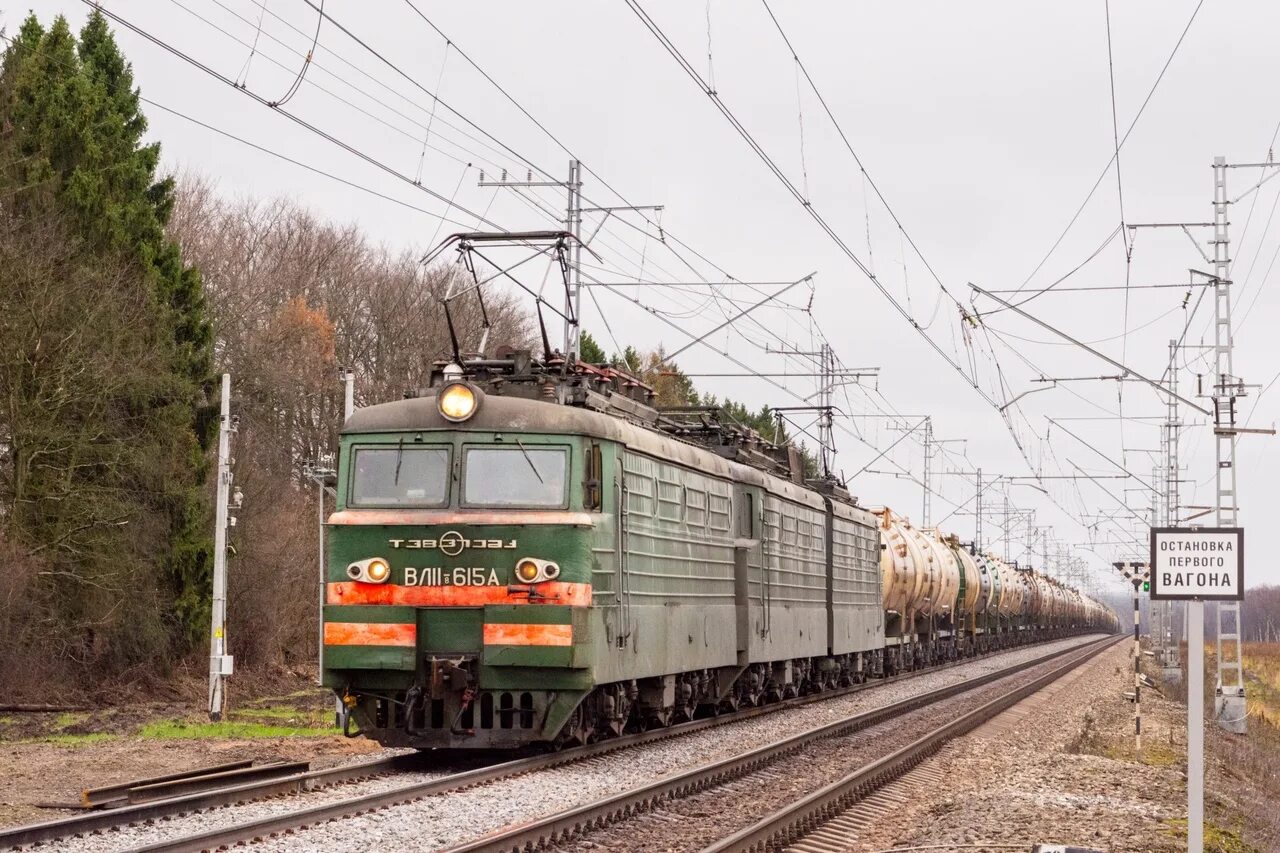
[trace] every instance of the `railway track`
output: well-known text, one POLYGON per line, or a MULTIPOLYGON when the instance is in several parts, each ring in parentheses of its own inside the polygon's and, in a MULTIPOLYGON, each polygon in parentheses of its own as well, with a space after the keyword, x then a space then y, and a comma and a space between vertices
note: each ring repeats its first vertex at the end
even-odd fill
MULTIPOLYGON (((556 753, 526 757, 461 772, 450 773, 431 780, 229 827, 141 848, 147 850, 203 850, 287 832, 298 827, 486 784, 526 773, 598 757, 608 753, 772 713, 788 708, 825 701, 941 672, 979 659, 970 658, 831 691, 797 698, 731 715, 704 719, 556 753)), ((395 774, 418 772, 430 769, 430 756, 411 754, 384 758, 182 795, 8 829, 0 829, 0 850, 19 848, 74 837, 109 836, 113 831, 216 809, 303 794, 337 786, 363 782, 395 774)), ((1004 670, 943 689, 966 689, 1009 673, 1004 670)), ((1031 665, 1054 655, 1046 655, 1022 666, 1031 665)))
POLYGON ((152 801, 91 812, 44 822, 0 829, 0 850, 45 843, 66 837, 100 834, 117 828, 220 807, 310 791, 335 785, 364 781, 393 773, 423 768, 422 756, 417 755, 401 755, 323 769, 305 771, 259 781, 241 781, 190 794, 180 794, 181 786, 176 784, 169 787, 170 796, 156 796, 152 801))
MULTIPOLYGON (((707 846, 704 851, 780 850, 840 815, 844 809, 910 771, 950 739, 967 732, 1118 642, 1122 638, 1110 637, 1085 646, 1068 649, 916 697, 859 714, 723 760, 709 763, 631 790, 491 834, 449 849, 449 853, 486 853, 572 847, 573 842, 611 824, 650 812, 656 807, 718 788, 729 787, 730 799, 750 797, 752 791, 787 782, 785 771, 769 774, 768 767, 820 741, 841 737, 889 721, 1054 659, 1067 657, 1064 664, 938 727, 887 756, 872 761, 834 782, 798 799, 747 828, 707 846)), ((688 838, 687 818, 673 817, 666 821, 673 838, 688 838)), ((642 837, 629 827, 630 845, 643 846, 642 837)), ((843 848, 818 843, 806 848, 815 851, 843 848)), ((656 846, 669 849, 673 842, 664 839, 656 846)), ((699 815, 707 813, 707 806, 698 807, 699 815)))
POLYGON ((1065 663, 1023 685, 1010 690, 949 722, 882 758, 856 769, 843 777, 705 848, 702 853, 787 850, 799 853, 816 853, 847 848, 869 821, 893 807, 894 797, 885 795, 885 790, 892 782, 905 791, 937 783, 936 768, 918 766, 951 740, 970 732, 1048 686, 1100 652, 1114 645, 1121 638, 1110 638, 1071 658, 1065 663))
MULTIPOLYGON (((559 753, 529 757, 324 804, 285 811, 270 816, 224 826, 179 838, 172 838, 135 849, 150 851, 194 851, 212 849, 290 834, 306 827, 372 813, 554 767, 585 761, 615 751, 749 718, 798 704, 807 704, 883 685, 886 681, 882 680, 839 691, 807 697, 731 716, 697 721, 680 726, 612 740, 559 753)), ((1046 654, 1013 666, 1007 667, 822 727, 831 736, 890 719, 910 707, 923 707, 1051 659, 1097 645, 1088 644, 1046 654)), ((930 673, 937 673, 941 668, 935 667, 887 680, 891 683, 930 673)), ((810 732, 810 738, 821 737, 810 732)))
MULTIPOLYGON (((151 801, 8 828, 0 828, 0 850, 14 849, 72 837, 105 834, 117 829, 215 809, 310 792, 338 785, 364 782, 388 775, 429 769, 431 755, 407 754, 288 775, 261 781, 239 782, 195 793, 153 797, 151 801)), ((494 766, 492 775, 460 773, 441 778, 455 780, 458 786, 429 790, 425 797, 567 762, 586 759, 620 749, 692 732, 797 706, 835 698, 939 672, 974 661, 969 658, 841 689, 797 698, 723 717, 698 720, 625 738, 620 738, 547 756, 540 756, 494 766)))

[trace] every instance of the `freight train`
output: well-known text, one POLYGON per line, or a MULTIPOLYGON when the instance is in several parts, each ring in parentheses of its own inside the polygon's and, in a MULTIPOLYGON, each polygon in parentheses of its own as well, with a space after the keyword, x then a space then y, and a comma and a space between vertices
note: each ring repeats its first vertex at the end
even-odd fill
POLYGON ((938 531, 919 529, 887 509, 869 510, 832 478, 806 478, 805 459, 794 446, 774 446, 710 408, 663 411, 653 406, 653 389, 618 369, 516 353, 436 366, 428 388, 405 399, 360 409, 346 421, 340 440, 336 510, 326 521, 322 680, 341 697, 347 734, 362 733, 390 747, 489 749, 571 745, 827 690, 996 648, 1118 626, 1110 610, 1052 579, 979 552, 938 531))

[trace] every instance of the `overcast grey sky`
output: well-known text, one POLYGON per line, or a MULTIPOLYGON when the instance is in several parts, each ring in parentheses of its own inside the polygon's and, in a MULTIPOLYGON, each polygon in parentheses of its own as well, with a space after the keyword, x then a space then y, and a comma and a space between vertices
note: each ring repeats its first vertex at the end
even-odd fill
MULTIPOLYGON (((741 372, 722 352, 762 372, 808 372, 801 359, 769 355, 764 347, 812 348, 820 327, 845 366, 880 366, 880 378, 836 395, 844 414, 931 414, 938 439, 965 439, 937 459, 933 519, 969 538, 973 531, 973 476, 948 473, 982 468, 985 475, 1118 474, 1090 445, 1150 482, 1160 437, 1157 420, 1117 420, 1164 416, 1163 399, 1137 382, 1073 381, 1020 398, 1004 419, 923 339, 770 172, 624 1, 415 3, 451 46, 405 3, 330 0, 307 79, 284 108, 395 170, 509 229, 547 228, 563 209, 563 193, 549 189, 526 194, 477 186, 480 169, 523 177, 530 163, 560 180, 570 156, 459 55, 463 51, 591 169, 582 191, 592 205, 631 204, 663 204, 661 243, 655 213, 611 217, 593 242, 608 281, 790 281, 817 270, 814 288, 802 286, 679 359, 691 373, 741 372), (343 33, 340 23, 388 63, 343 33)), ((999 406, 1036 387, 1034 377, 1114 376, 1117 370, 1006 311, 967 324, 953 298, 970 307, 969 282, 1001 290, 1045 287, 1078 267, 1064 288, 1185 283, 1188 267, 1208 267, 1181 231, 1138 231, 1127 263, 1121 215, 1114 167, 1054 252, 1039 266, 1115 152, 1104 2, 772 2, 773 12, 906 234, 872 193, 760 2, 642 0, 641 6, 884 288, 999 406)), ((1214 155, 1239 163, 1266 160, 1280 117, 1271 87, 1280 65, 1274 46, 1280 3, 1205 0, 1119 157, 1126 222, 1209 221, 1214 155)), ((135 0, 104 5, 269 102, 288 91, 316 30, 317 13, 301 0, 226 0, 135 0)), ((390 247, 421 247, 458 227, 278 160, 154 106, 146 109, 168 166, 206 173, 230 195, 293 196, 327 218, 355 222, 390 247)), ((316 135, 132 32, 116 27, 145 98, 430 213, 444 213, 446 204, 316 135)), ((1190 316, 1200 290, 1141 288, 1040 295, 1025 308, 1146 375, 1159 377, 1189 316, 1188 345, 1207 341, 1212 297, 1190 316)), ((1136 479, 1044 480, 1048 495, 1022 484, 1007 489, 1010 500, 1111 582, 1110 561, 1139 552, 1115 543, 1147 522, 1150 495, 1136 479)), ((592 289, 583 323, 605 346, 680 347, 760 295, 745 288, 627 286, 592 289)), ((1232 212, 1238 375, 1266 387, 1277 377, 1273 264, 1280 245, 1277 180, 1238 202, 1232 212)), ((1123 136, 1199 4, 1198 0, 1116 0, 1110 8, 1117 123, 1123 136)), ((852 481, 854 494, 919 518, 923 453, 916 432, 852 481)), ((1275 438, 1249 437, 1239 443, 1241 519, 1256 538, 1277 508, 1275 438)), ((1183 410, 1183 504, 1206 505, 1213 501, 1213 439, 1203 417, 1183 410)), ((852 476, 900 436, 888 418, 844 417, 837 428, 838 468, 852 476)), ((812 378, 791 377, 774 386, 757 379, 700 378, 698 387, 758 404, 795 405, 815 390, 812 378)), ((1280 392, 1253 388, 1241 407, 1251 426, 1271 426, 1280 407, 1280 392)), ((1184 392, 1212 368, 1204 349, 1187 348, 1178 355, 1184 392)), ((1004 497, 989 489, 984 532, 999 551, 1004 497)), ((42 21, 63 12, 78 26, 88 9, 82 2, 35 3, 42 21)), ((1249 584, 1280 581, 1280 569, 1256 559, 1246 568, 1249 584)), ((1249 191, 1261 173, 1232 170, 1229 197, 1249 191)), ((1012 557, 1024 557, 1026 527, 1015 524, 1012 557)), ((3 24, 15 29, 23 7, 12 7, 3 24)))

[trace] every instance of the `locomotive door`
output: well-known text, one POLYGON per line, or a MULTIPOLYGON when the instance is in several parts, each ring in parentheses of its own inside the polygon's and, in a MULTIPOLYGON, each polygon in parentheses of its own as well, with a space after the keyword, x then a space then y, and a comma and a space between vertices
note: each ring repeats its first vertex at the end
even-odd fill
POLYGON ((772 557, 769 545, 768 517, 764 504, 764 494, 762 493, 753 500, 749 504, 753 510, 753 520, 754 532, 759 541, 761 596, 761 621, 760 634, 761 638, 768 638, 771 628, 772 581, 773 577, 772 557))
POLYGON ((631 635, 631 624, 629 578, 627 569, 629 544, 628 537, 629 493, 627 487, 625 465, 620 455, 616 465, 615 492, 618 517, 615 589, 618 611, 618 627, 617 646, 623 649, 627 644, 631 635))
POLYGON ((768 635, 770 593, 767 563, 768 559, 761 522, 760 491, 741 485, 735 485, 733 493, 734 509, 734 550, 735 600, 737 611, 737 649, 744 654, 750 647, 750 635, 753 630, 763 637, 768 635))

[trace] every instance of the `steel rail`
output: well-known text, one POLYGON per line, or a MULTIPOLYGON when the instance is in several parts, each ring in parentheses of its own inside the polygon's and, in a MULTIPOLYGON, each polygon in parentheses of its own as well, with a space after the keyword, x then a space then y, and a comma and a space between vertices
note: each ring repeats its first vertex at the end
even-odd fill
POLYGON ((129 791, 134 788, 155 786, 176 781, 247 769, 253 766, 253 760, 242 760, 216 765, 193 768, 185 771, 82 790, 80 807, 94 808, 127 803, 129 791))
MULTIPOLYGON (((377 793, 261 819, 138 848, 135 852, 195 853, 277 835, 321 822, 351 817, 536 771, 584 760, 608 753, 771 713, 791 707, 827 700, 941 671, 974 660, 962 659, 957 661, 824 693, 813 694, 717 717, 704 719, 630 736, 612 739, 558 753, 519 759, 377 793)), ((1043 660, 1056 656, 1051 653, 1036 660, 1043 660)))
MULTIPOLYGON (((421 770, 425 755, 402 755, 333 768, 302 773, 280 779, 235 785, 208 791, 0 830, 0 850, 55 840, 63 837, 89 834, 172 816, 188 814, 206 809, 247 803, 257 800, 310 791, 333 784, 365 780, 388 773, 421 770)), ((699 720, 649 732, 639 736, 609 740, 587 755, 576 750, 559 753, 565 760, 590 757, 610 750, 695 731, 711 726, 772 712, 788 706, 833 698, 949 668, 972 660, 963 659, 829 692, 801 697, 712 719, 699 720)))
POLYGON ((202 810, 313 790, 335 784, 366 780, 383 774, 422 767, 419 755, 399 755, 391 757, 299 773, 275 779, 230 785, 215 789, 98 811, 55 820, 0 829, 0 850, 47 842, 70 836, 96 834, 113 829, 202 810))
POLYGON ((1069 668, 1116 642, 1117 638, 1107 637, 1095 642, 1054 652, 968 680, 863 712, 813 728, 768 745, 666 777, 651 783, 597 801, 549 815, 534 821, 492 833, 468 843, 449 848, 447 853, 491 853, 535 850, 574 838, 578 834, 648 810, 666 800, 685 797, 741 777, 820 740, 846 735, 950 698, 1048 661, 1086 649, 1085 654, 1071 662, 1069 668))
MULTIPOLYGON (((421 771, 430 754, 409 754, 302 773, 277 779, 243 784, 10 828, 0 828, 0 850, 47 842, 66 837, 93 834, 162 818, 185 815, 214 808, 244 804, 258 800, 308 792, 335 784, 362 781, 389 773, 421 771)), ((931 666, 830 691, 803 696, 712 718, 701 719, 546 755, 518 759, 393 790, 390 794, 424 787, 433 788, 410 799, 456 790, 611 752, 812 703, 829 700, 943 671, 984 658, 984 654, 931 666)), ((292 827, 260 827, 243 824, 246 834, 228 843, 292 827)), ((174 847, 163 844, 144 849, 169 850, 198 850, 217 845, 211 842, 202 846, 174 847)), ((194 846, 203 836, 189 836, 194 846)), ((1013 649, 995 649, 987 654, 996 654, 1013 649)), ((305 811, 289 816, 296 819, 305 811)))
POLYGON ((1119 635, 1101 642, 1057 668, 970 711, 889 755, 870 763, 781 809, 754 824, 703 849, 702 853, 756 852, 780 849, 798 841, 842 813, 874 791, 899 778, 936 753, 949 741, 967 733, 1032 695, 1124 638, 1119 635))

